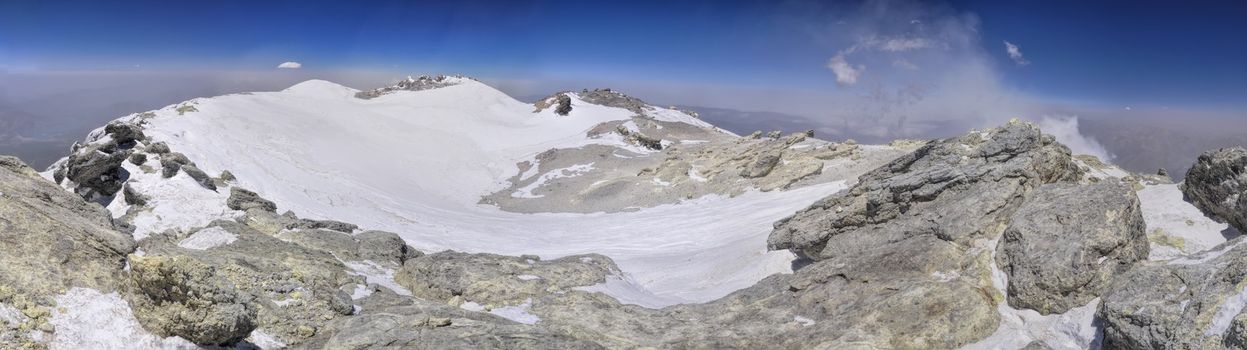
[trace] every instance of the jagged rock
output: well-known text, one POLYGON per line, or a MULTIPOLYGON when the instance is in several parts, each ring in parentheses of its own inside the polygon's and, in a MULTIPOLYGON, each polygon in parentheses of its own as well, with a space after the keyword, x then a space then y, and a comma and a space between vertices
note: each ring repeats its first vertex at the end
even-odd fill
POLYGON ((217 273, 218 268, 187 257, 144 256, 131 258, 131 278, 138 290, 133 303, 136 316, 145 329, 162 336, 179 336, 200 345, 226 345, 233 344, 246 337, 256 328, 257 310, 252 296, 238 290, 232 282, 217 273))
POLYGON ((422 75, 418 77, 408 77, 392 86, 366 91, 362 91, 355 94, 355 98, 366 99, 370 99, 398 91, 419 91, 440 88, 455 85, 459 83, 456 79, 466 79, 465 77, 457 76, 452 77, 443 75, 433 76, 422 75))
POLYGON ((151 144, 146 147, 146 151, 154 154, 163 155, 171 152, 168 146, 163 142, 156 142, 151 144))
MULTIPOLYGON (((215 275, 232 284, 237 292, 237 302, 246 301, 248 307, 255 310, 254 325, 288 344, 296 344, 312 336, 329 320, 352 314, 353 310, 350 296, 343 292, 340 288, 363 283, 363 278, 351 275, 343 263, 326 251, 279 239, 257 231, 234 221, 220 220, 213 222, 207 227, 192 231, 189 235, 182 235, 172 231, 152 236, 140 242, 146 258, 177 259, 212 267, 215 275), (214 239, 193 239, 202 234, 214 239)), ((142 321, 142 312, 135 312, 142 321)))
POLYGON ((275 213, 277 208, 275 203, 261 197, 254 192, 236 186, 230 188, 230 195, 226 202, 227 207, 234 210, 241 210, 246 211, 250 209, 257 209, 275 213))
POLYGON ((823 199, 792 216, 777 222, 768 242, 771 249, 790 249, 815 259, 824 259, 844 252, 924 234, 932 234, 942 239, 968 245, 969 239, 1000 230, 1029 191, 1045 183, 1076 180, 1082 174, 1071 159, 1069 150, 1031 124, 1022 122, 1011 123, 986 133, 973 133, 957 138, 929 144, 859 178, 859 183, 848 190, 823 199))
POLYGON ((490 314, 468 311, 446 304, 401 297, 386 291, 379 291, 360 301, 362 310, 359 315, 338 318, 327 323, 316 336, 303 345, 307 348, 324 349, 367 349, 378 348, 453 349, 603 349, 601 345, 562 334, 555 333, 538 326, 516 323, 490 314))
POLYGON ((131 154, 129 158, 128 158, 131 163, 135 165, 143 165, 147 160, 146 154, 140 153, 135 153, 131 154))
POLYGON ((904 348, 955 348, 986 337, 995 330, 999 317, 995 307, 1002 297, 990 281, 992 241, 1000 236, 1016 209, 1041 184, 1077 180, 1080 174, 1067 149, 1029 123, 1011 122, 997 129, 932 143, 860 177, 857 185, 828 197, 777 223, 767 243, 771 249, 790 249, 816 262, 800 269, 788 284, 799 304, 795 311, 816 322, 820 332, 832 330, 817 347, 833 348, 850 346, 904 348))
POLYGON ((121 189, 122 183, 126 180, 127 174, 121 166, 130 154, 130 150, 119 150, 114 143, 110 141, 100 144, 90 144, 67 158, 64 177, 78 185, 77 190, 78 194, 89 200, 99 196, 111 196, 121 189))
POLYGON ((1149 246, 1138 198, 1128 186, 1116 181, 1106 181, 1089 185, 1066 183, 1042 185, 1031 196, 1014 214, 998 246, 998 265, 1008 275, 1008 304, 1019 309, 1034 309, 1042 314, 1063 313, 1074 307, 1084 305, 1100 295, 1114 277, 1148 256, 1149 246))
POLYGON ((1156 175, 1164 177, 1168 177, 1170 176, 1168 172, 1165 168, 1159 168, 1156 174, 1156 175))
MULTIPOLYGON (((863 250, 851 254, 818 262, 790 274, 773 275, 752 286, 712 302, 653 309, 623 304, 602 294, 574 290, 532 299, 531 312, 542 320, 538 324, 557 332, 600 343, 610 348, 838 349, 843 348, 952 349, 978 340, 996 330, 999 318, 991 298, 973 278, 954 277, 943 281, 927 280, 934 273, 956 273, 964 262, 957 259, 958 247, 930 236, 863 250)), ((464 268, 481 268, 475 264, 464 268)))
POLYGON ((288 231, 281 233, 278 237, 283 240, 296 243, 303 246, 329 252, 339 259, 346 261, 370 261, 388 267, 397 267, 402 265, 407 259, 419 256, 423 253, 408 246, 397 234, 381 231, 367 231, 354 236, 337 231, 314 229, 307 230, 288 231))
POLYGON ((645 110, 648 105, 644 101, 607 88, 607 89, 584 90, 578 94, 578 98, 586 102, 603 106, 613 107, 626 109, 638 115, 645 115, 645 110))
POLYGON ((146 205, 148 200, 147 196, 141 194, 134 190, 132 186, 127 182, 123 187, 122 194, 123 192, 124 200, 126 204, 139 206, 146 205))
POLYGON ((358 254, 361 259, 379 262, 391 262, 401 266, 405 261, 422 256, 424 254, 416 249, 407 245, 405 241, 395 233, 390 232, 370 230, 353 236, 358 243, 358 254))
POLYGON ((490 254, 472 254, 449 251, 444 251, 423 256, 406 261, 394 277, 397 282, 410 290, 417 297, 433 300, 449 300, 454 297, 483 304, 514 305, 558 291, 565 291, 577 287, 604 283, 608 274, 618 274, 618 269, 610 259, 596 254, 570 256, 550 261, 542 261, 534 256, 515 257, 490 254))
POLYGON ((0 343, 0 347, 35 346, 31 336, 51 330, 47 312, 54 307, 53 297, 75 286, 109 292, 124 287, 125 256, 136 248, 132 236, 115 230, 109 213, 97 204, 90 203, 46 180, 15 157, 0 156, 0 343), (6 309, 21 312, 12 319, 25 327, 26 331, 10 334, 4 316, 6 309))
POLYGON ((781 160, 781 152, 776 151, 768 153, 761 154, 756 158, 754 162, 750 164, 748 168, 741 172, 741 176, 748 178, 757 178, 767 176, 781 160))
POLYGON ((755 130, 755 131, 748 135, 747 138, 752 139, 760 139, 762 135, 762 131, 760 130, 755 130))
POLYGON ((571 112, 572 108, 571 104, 571 100, 567 95, 560 94, 556 99, 555 113, 559 115, 566 116, 571 112))
POLYGON ((214 191, 217 189, 213 179, 206 173, 193 165, 182 165, 181 170, 205 188, 214 191))
POLYGON ((267 211, 261 208, 252 208, 245 210, 245 215, 239 220, 245 225, 262 233, 268 235, 275 235, 285 230, 290 226, 296 223, 298 219, 290 216, 283 215, 279 215, 273 212, 267 211))
POLYGON ((1195 256, 1166 263, 1149 263, 1137 266, 1115 279, 1103 296, 1096 316, 1102 320, 1104 335, 1104 349, 1243 349, 1243 306, 1247 296, 1244 290, 1244 283, 1247 279, 1247 245, 1239 238, 1195 256))
POLYGON ((135 141, 145 140, 146 138, 140 127, 132 124, 121 122, 113 122, 106 125, 104 130, 118 145, 133 145, 135 141))
POLYGON ((193 163, 183 154, 175 152, 172 152, 161 155, 160 160, 162 168, 162 178, 170 178, 176 175, 178 171, 182 169, 183 166, 188 165, 193 165, 193 163))
POLYGON ((223 181, 231 182, 229 181, 235 181, 236 179, 235 175, 231 173, 231 172, 227 170, 223 170, 219 176, 220 177, 217 177, 223 181))
POLYGON ((782 131, 776 130, 769 132, 767 135, 768 138, 773 139, 779 139, 782 135, 782 131))
POLYGON ((308 230, 309 229, 325 229, 349 233, 351 233, 358 229, 357 225, 330 220, 299 219, 285 228, 293 230, 298 229, 308 230))
POLYGON ((1247 232, 1247 149, 1239 146, 1206 152, 1199 156, 1198 160, 1187 172, 1182 189, 1187 199, 1211 217, 1227 222, 1241 232, 1247 232))

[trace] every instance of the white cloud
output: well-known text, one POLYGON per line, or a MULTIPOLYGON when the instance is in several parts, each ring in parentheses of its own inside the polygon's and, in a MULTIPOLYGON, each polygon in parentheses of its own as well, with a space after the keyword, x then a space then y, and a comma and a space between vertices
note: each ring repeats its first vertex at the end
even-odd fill
POLYGON ((844 59, 844 54, 838 54, 830 59, 827 65, 829 69, 831 69, 836 76, 837 83, 841 85, 852 85, 856 83, 861 74, 865 69, 864 65, 853 66, 844 59))
POLYGON ((1104 146, 1094 139, 1080 133, 1078 119, 1077 117, 1061 116, 1043 116, 1038 125, 1043 132, 1052 135, 1061 143, 1069 147, 1074 154, 1083 154, 1095 156, 1101 160, 1107 162, 1111 162, 1114 157, 1108 152, 1104 146))
POLYGON ((1024 57, 1022 52, 1020 51, 1020 47, 1005 40, 1004 43, 1008 56, 1013 60, 1019 65, 1027 65, 1031 62, 1024 57))
POLYGON ((287 61, 282 63, 277 66, 277 68, 282 69, 297 69, 301 68, 302 64, 298 62, 291 61, 287 61))

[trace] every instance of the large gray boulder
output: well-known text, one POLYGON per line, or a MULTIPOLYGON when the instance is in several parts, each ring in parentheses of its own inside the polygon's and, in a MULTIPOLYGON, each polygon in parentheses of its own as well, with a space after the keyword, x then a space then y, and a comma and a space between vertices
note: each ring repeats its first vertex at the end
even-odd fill
POLYGON ((207 323, 200 326, 178 328, 164 325, 170 317, 163 315, 184 314, 181 304, 196 305, 207 315, 231 315, 224 311, 240 310, 236 305, 243 305, 242 310, 249 310, 252 328, 261 329, 287 344, 297 344, 310 337, 329 320, 353 313, 351 298, 341 288, 365 284, 363 278, 352 274, 343 263, 328 251, 282 240, 233 221, 218 220, 205 227, 183 234, 171 231, 149 237, 140 243, 145 256, 135 260, 176 261, 182 271, 200 271, 201 266, 212 267, 210 272, 195 272, 196 279, 165 278, 162 283, 168 288, 184 290, 204 290, 208 287, 229 290, 225 285, 232 285, 232 297, 224 298, 201 297, 192 303, 173 303, 165 301, 158 290, 141 289, 132 297, 134 305, 153 305, 136 309, 136 315, 145 328, 175 330, 182 333, 171 333, 204 345, 233 342, 246 328, 241 323, 225 332, 209 326, 221 322, 206 322, 228 317, 203 317, 203 322, 182 318, 181 323, 207 323), (213 282, 205 287, 203 278, 211 278, 213 282))
POLYGON ((130 276, 141 297, 132 299, 136 316, 145 329, 163 337, 178 336, 200 345, 231 345, 248 336, 256 327, 257 309, 253 296, 241 291, 215 267, 186 256, 149 256, 132 258, 130 276))
POLYGON ((1080 174, 1066 148, 1031 124, 1015 121, 998 128, 927 144, 917 150, 865 175, 851 188, 818 201, 810 207, 776 223, 768 242, 771 249, 789 249, 816 262, 799 270, 787 287, 798 306, 792 311, 816 322, 821 346, 835 347, 856 346, 903 348, 957 348, 992 334, 1000 318, 995 309, 1004 296, 991 285, 991 242, 999 237, 1020 205, 1042 184, 1077 180, 1080 174))
POLYGON ((230 209, 246 211, 253 208, 275 213, 277 208, 275 203, 261 197, 254 192, 235 186, 230 188, 230 195, 227 199, 226 204, 230 209))
POLYGON ((110 196, 119 191, 127 176, 122 164, 130 155, 132 151, 119 149, 114 141, 109 141, 104 143, 90 144, 70 155, 65 163, 63 177, 73 182, 77 193, 86 199, 91 200, 99 197, 110 196))
POLYGON ((915 235, 933 235, 947 241, 966 244, 973 238, 997 233, 1029 192, 1041 184, 1077 180, 1081 173, 1070 156, 1070 151, 1030 123, 1011 122, 1005 126, 982 133, 973 133, 957 138, 929 144, 859 178, 859 183, 848 190, 825 198, 790 217, 777 222, 767 242, 771 250, 788 249, 813 259, 820 260, 864 248, 902 240, 915 235))
POLYGON ((1241 232, 1247 232, 1247 149, 1239 146, 1206 152, 1199 157, 1197 161, 1187 172, 1182 188, 1185 195, 1194 205, 1212 217, 1228 223, 1241 232))
POLYGON ((1035 190, 1030 198, 1014 214, 998 245, 998 264, 1008 277, 1008 301, 1011 306, 1021 309, 1034 309, 1042 314, 1063 313, 1074 307, 1084 305, 1100 295, 1115 275, 1125 271, 1137 261, 1146 260, 1150 249, 1137 196, 1127 185, 1117 181, 1105 181, 1089 185, 1066 183, 1044 185, 1035 190))
POLYGON ((1207 252, 1168 262, 1147 263, 1132 269, 1115 279, 1103 296, 1097 316, 1102 321, 1105 349, 1247 349, 1243 341, 1247 324, 1247 290, 1247 247, 1240 238, 1226 243, 1207 252))

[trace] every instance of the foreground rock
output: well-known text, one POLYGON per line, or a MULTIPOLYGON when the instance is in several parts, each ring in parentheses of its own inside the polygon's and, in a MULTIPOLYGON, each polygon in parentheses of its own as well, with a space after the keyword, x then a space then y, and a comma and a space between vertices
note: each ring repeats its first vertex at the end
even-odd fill
MULTIPOLYGON (((341 288, 366 284, 361 278, 353 275, 346 265, 327 251, 281 240, 236 222, 222 220, 187 234, 172 232, 147 238, 140 243, 145 255, 133 257, 135 271, 133 278, 137 284, 146 284, 131 298, 140 322, 145 328, 163 336, 179 336, 203 345, 230 344, 258 329, 288 344, 295 344, 314 335, 324 322, 337 317, 349 315, 353 312, 351 297, 341 288), (167 291, 182 291, 177 295, 167 291)), ((327 230, 326 234, 341 235, 351 242, 350 236, 327 230)), ((390 248, 397 252, 405 248, 398 245, 390 248)))
POLYGON ((361 349, 384 348, 419 349, 600 349, 604 347, 596 343, 549 331, 542 327, 518 323, 485 313, 467 311, 453 306, 400 296, 386 290, 379 290, 361 302, 361 313, 355 316, 340 318, 328 322, 318 334, 302 346, 311 349, 361 349))
POLYGON ((1182 188, 1185 195, 1192 203, 1210 216, 1225 221, 1241 232, 1247 232, 1247 149, 1240 147, 1233 147, 1207 152, 1201 155, 1193 166, 1188 170, 1182 188))
POLYGON ((1135 268, 1114 281, 1103 297, 1097 315, 1103 322, 1105 349, 1245 349, 1247 345, 1244 340, 1247 329, 1247 315, 1243 312, 1247 301, 1247 247, 1240 238, 1205 253, 1167 263, 1149 263, 1135 268))
POLYGON ((53 297, 73 287, 82 287, 107 292, 122 288, 126 253, 134 251, 135 243, 130 236, 116 231, 108 214, 101 206, 84 202, 82 198, 65 191, 41 177, 32 169, 14 157, 0 156, 0 264, 0 314, 6 314, 5 310, 16 310, 17 314, 0 317, 0 344, 24 347, 36 346, 31 335, 54 331, 47 320, 54 305, 53 297))
POLYGON ((1074 307, 1085 305, 1102 293, 1112 278, 1148 256, 1149 246, 1138 198, 1125 184, 1115 181, 1105 181, 1096 184, 1082 185, 1067 183, 1043 185, 1034 191, 1032 198, 1022 205, 1013 216, 999 244, 997 257, 1000 267, 1008 276, 1008 303, 1019 309, 1034 309, 1042 314, 1063 313, 1074 307))
POLYGON ((956 348, 983 338, 995 331, 999 318, 996 307, 1004 296, 991 284, 993 242, 999 237, 1019 207, 1043 184, 1075 181, 1082 174, 1073 162, 1069 150, 1029 123, 1013 122, 999 128, 929 144, 859 178, 858 185, 824 199, 786 219, 777 222, 768 242, 771 249, 790 249, 817 262, 798 271, 796 279, 809 281, 789 289, 801 291, 795 296, 809 304, 801 309, 821 323, 835 323, 847 330, 838 341, 872 347, 917 348, 956 348))
POLYGON ((470 254, 447 251, 428 255, 407 261, 396 275, 396 281, 411 290, 414 296, 430 300, 485 303, 492 305, 517 305, 533 298, 539 298, 556 291, 566 291, 574 288, 605 283, 607 274, 619 274, 619 270, 610 259, 598 254, 571 256, 545 262, 534 256, 515 257, 489 254, 470 254))

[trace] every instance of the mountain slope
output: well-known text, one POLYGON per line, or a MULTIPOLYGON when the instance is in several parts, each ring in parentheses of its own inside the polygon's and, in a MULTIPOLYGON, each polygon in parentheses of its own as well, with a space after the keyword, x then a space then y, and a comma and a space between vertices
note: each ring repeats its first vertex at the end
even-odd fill
MULTIPOLYGON (((148 153, 149 165, 123 164, 129 188, 148 205, 129 205, 123 196, 102 198, 115 215, 134 223, 138 239, 167 229, 184 230, 243 215, 226 207, 227 186, 250 189, 303 217, 351 222, 363 228, 396 232, 416 248, 430 253, 447 249, 515 255, 536 254, 548 258, 595 252, 614 258, 624 273, 609 292, 625 300, 649 306, 708 301, 749 285, 773 273, 791 271, 791 252, 765 252, 764 240, 772 222, 827 193, 837 191, 855 176, 904 152, 887 147, 840 152, 835 161, 847 170, 833 172, 781 194, 738 190, 721 195, 701 190, 699 198, 672 197, 672 203, 656 202, 621 213, 510 213, 480 202, 482 196, 511 186, 520 164, 546 151, 606 147, 632 158, 662 160, 665 153, 645 149, 616 134, 590 132, 604 123, 630 121, 669 126, 659 136, 674 137, 668 131, 684 128, 687 133, 734 143, 738 138, 682 112, 645 105, 614 92, 566 93, 572 112, 562 116, 553 108, 537 109, 469 78, 449 77, 435 88, 389 90, 370 98, 357 98, 358 91, 325 81, 308 81, 279 92, 262 92, 197 99, 155 111, 124 117, 119 122, 140 124, 150 143, 162 143, 182 154, 205 174, 231 173, 232 180, 212 192, 199 188, 202 181, 175 169, 172 178, 165 179, 153 169, 173 156, 148 153), (585 102, 581 96, 620 107, 585 102)), ((540 193, 589 184, 559 182, 573 179, 557 179, 544 183, 540 193)), ((101 129, 92 134, 93 143, 106 142, 111 138, 101 129)), ((733 172, 721 180, 733 183, 745 180, 733 172)), ((663 144, 677 144, 686 140, 664 139, 663 144)), ((50 172, 64 171, 64 160, 50 172)))

